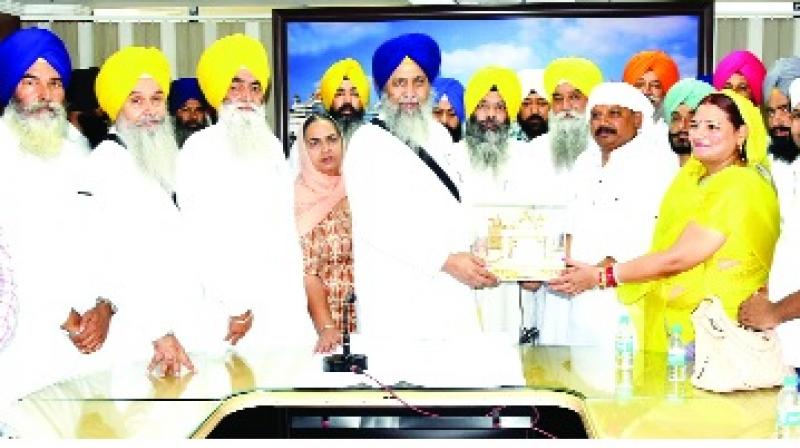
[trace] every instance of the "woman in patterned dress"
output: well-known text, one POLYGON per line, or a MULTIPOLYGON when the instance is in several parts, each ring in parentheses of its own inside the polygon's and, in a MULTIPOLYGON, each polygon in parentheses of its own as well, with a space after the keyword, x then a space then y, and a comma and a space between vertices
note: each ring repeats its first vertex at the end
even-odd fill
MULTIPOLYGON (((313 114, 304 123, 298 145, 300 160, 300 170, 295 185, 295 216, 304 258, 305 285, 309 312, 318 335, 315 352, 330 352, 341 342, 344 302, 353 288, 353 267, 351 237, 351 216, 341 173, 343 154, 343 140, 341 132, 333 120, 328 116, 313 114)), ((348 326, 350 331, 354 331, 356 327, 354 307, 350 307, 348 326)))

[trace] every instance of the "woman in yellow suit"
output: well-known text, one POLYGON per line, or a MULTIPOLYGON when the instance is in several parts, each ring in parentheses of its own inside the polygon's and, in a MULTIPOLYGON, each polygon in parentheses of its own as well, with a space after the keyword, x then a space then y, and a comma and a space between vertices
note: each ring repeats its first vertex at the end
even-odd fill
POLYGON ((708 94, 697 108, 689 132, 693 150, 692 157, 681 169, 663 198, 650 253, 629 261, 596 266, 569 259, 562 275, 549 283, 553 289, 573 294, 595 287, 617 286, 618 297, 628 308, 636 325, 639 345, 648 351, 667 351, 668 329, 678 322, 683 328, 684 343, 695 338, 689 315, 702 299, 713 295, 720 298, 729 317, 736 319, 738 306, 767 282, 775 245, 779 234, 779 206, 768 168, 766 134, 759 111, 746 99, 730 91, 708 94))

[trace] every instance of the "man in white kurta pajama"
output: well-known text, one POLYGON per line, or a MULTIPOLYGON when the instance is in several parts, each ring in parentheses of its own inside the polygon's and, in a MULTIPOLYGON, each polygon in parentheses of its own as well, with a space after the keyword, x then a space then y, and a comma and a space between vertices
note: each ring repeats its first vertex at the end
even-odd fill
MULTIPOLYGON (((465 94, 466 111, 468 117, 464 139, 455 144, 452 155, 463 203, 466 207, 501 205, 521 205, 526 206, 545 203, 545 198, 539 196, 539 182, 547 182, 539 166, 534 165, 530 145, 510 137, 510 127, 516 116, 520 105, 521 91, 519 80, 514 72, 506 68, 490 66, 477 71, 468 82, 465 94)), ((519 339, 522 318, 519 286, 517 282, 504 282, 496 287, 476 291, 483 332, 504 333, 509 340, 515 341, 519 339)))
POLYGON ((480 333, 480 328, 474 296, 468 288, 494 285, 497 281, 482 265, 482 261, 467 252, 471 243, 468 226, 463 217, 459 194, 453 180, 454 172, 447 163, 446 154, 452 144, 449 133, 430 116, 430 83, 438 73, 441 56, 438 46, 430 37, 420 34, 406 34, 385 42, 374 52, 372 68, 377 90, 383 92, 379 121, 361 126, 352 137, 344 162, 343 173, 352 211, 355 291, 358 297, 359 332, 371 336, 417 339, 440 339, 480 333), (418 154, 428 155, 433 162, 426 163, 418 154), (431 166, 440 168, 438 175, 431 166))
POLYGON ((181 359, 177 364, 160 366, 170 374, 176 367, 192 368, 183 346, 200 327, 206 335, 216 334, 221 341, 224 334, 226 322, 221 312, 216 313, 217 322, 207 322, 209 314, 201 300, 201 290, 183 234, 179 212, 173 200, 175 159, 178 151, 171 125, 167 119, 166 99, 170 85, 169 64, 164 54, 155 48, 127 47, 110 56, 100 69, 96 84, 96 93, 101 106, 114 122, 106 139, 97 146, 89 157, 89 188, 102 209, 103 224, 113 236, 114 256, 113 263, 117 271, 116 290, 123 312, 118 313, 119 332, 125 336, 126 345, 117 349, 134 361, 149 360, 151 343, 174 351, 181 359))
POLYGON ((69 58, 63 43, 51 32, 39 29, 26 29, 14 33, 0 44, 0 58, 4 67, 0 74, 0 104, 5 107, 0 123, 0 223, 12 260, 18 307, 17 320, 13 338, 0 354, 0 407, 39 388, 74 375, 106 367, 108 350, 103 350, 107 337, 113 340, 113 305, 108 301, 98 301, 98 297, 115 300, 104 283, 103 263, 94 237, 103 229, 97 228, 95 202, 88 196, 81 182, 88 148, 75 145, 68 135, 70 129, 62 104, 71 69, 69 58), (73 339, 60 329, 72 309, 76 310, 76 317, 83 317, 84 328, 72 327, 73 339))
MULTIPOLYGON (((651 150, 648 137, 640 135, 643 120, 652 120, 653 108, 645 96, 628 84, 611 82, 598 85, 589 97, 587 113, 592 135, 600 150, 590 148, 579 156, 574 166, 575 198, 570 206, 571 224, 571 258, 605 264, 608 260, 627 261, 648 251, 661 200, 677 169, 671 154, 664 152, 660 158, 651 150)), ((591 289, 571 298, 570 321, 570 344, 575 345, 587 345, 612 346, 619 316, 627 312, 617 299, 614 289, 591 289)))
POLYGON ((306 309, 302 256, 294 221, 292 179, 279 142, 269 128, 264 115, 264 97, 268 76, 267 56, 262 44, 241 33, 217 40, 201 57, 197 71, 198 79, 206 99, 219 111, 220 122, 192 135, 185 143, 178 157, 176 185, 177 199, 198 263, 206 295, 221 304, 230 320, 228 339, 241 351, 261 352, 282 347, 296 347, 310 354, 317 337, 306 309))

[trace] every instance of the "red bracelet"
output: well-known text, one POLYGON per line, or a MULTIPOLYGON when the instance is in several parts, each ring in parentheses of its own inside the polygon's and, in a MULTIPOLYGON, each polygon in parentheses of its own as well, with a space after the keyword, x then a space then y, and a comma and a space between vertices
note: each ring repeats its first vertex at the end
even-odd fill
POLYGON ((608 264, 605 268, 605 283, 607 287, 616 287, 618 284, 616 279, 614 275, 614 264, 608 264))

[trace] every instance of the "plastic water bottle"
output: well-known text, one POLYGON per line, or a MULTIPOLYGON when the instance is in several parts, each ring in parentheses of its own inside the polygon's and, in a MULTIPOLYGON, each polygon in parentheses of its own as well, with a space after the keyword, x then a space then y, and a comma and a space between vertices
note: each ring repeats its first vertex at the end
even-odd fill
POLYGON ((776 424, 778 438, 790 439, 795 438, 800 438, 800 402, 798 402, 798 393, 797 391, 798 379, 796 375, 789 375, 784 378, 782 390, 778 393, 776 424))
POLYGON ((630 371, 633 367, 634 345, 634 330, 632 326, 628 315, 623 315, 619 317, 617 332, 615 336, 615 360, 617 369, 623 371, 630 371))
POLYGON ((667 360, 668 370, 668 381, 671 383, 683 383, 686 379, 686 350, 681 338, 682 332, 682 328, 680 324, 675 324, 671 330, 667 360))

